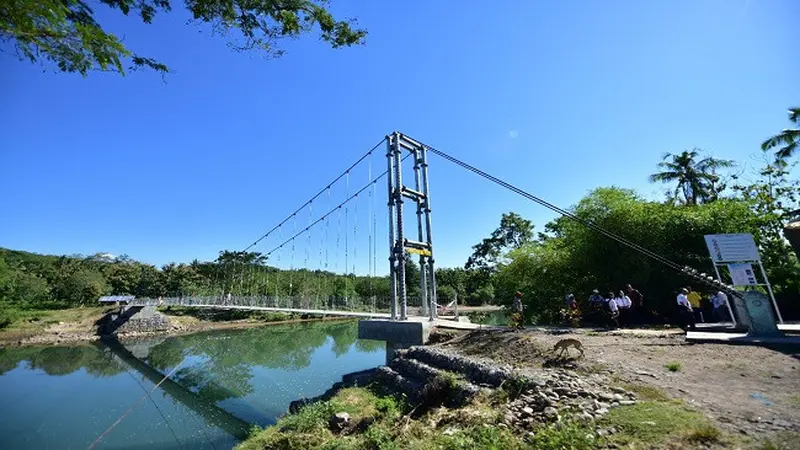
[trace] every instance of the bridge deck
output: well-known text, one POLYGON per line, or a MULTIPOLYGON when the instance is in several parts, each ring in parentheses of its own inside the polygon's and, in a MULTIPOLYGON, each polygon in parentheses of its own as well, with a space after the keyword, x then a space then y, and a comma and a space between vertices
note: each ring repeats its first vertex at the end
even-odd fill
POLYGON ((256 311, 279 312, 302 314, 307 314, 352 317, 375 318, 389 318, 390 314, 386 313, 330 310, 311 309, 293 308, 269 307, 258 306, 236 305, 200 304, 184 304, 180 306, 230 310, 245 310, 256 311))
MULTIPOLYGON (((369 319, 390 319, 390 313, 354 311, 328 310, 314 309, 273 307, 242 305, 230 305, 210 304, 194 303, 196 304, 181 303, 178 305, 188 307, 227 310, 242 310, 293 313, 298 314, 307 314, 342 317, 349 317, 369 319)), ((439 327, 446 328, 464 330, 472 330, 487 326, 466 322, 462 322, 440 318, 435 321, 435 325, 439 327)), ((409 316, 408 321, 429 321, 428 317, 418 316, 409 316)))

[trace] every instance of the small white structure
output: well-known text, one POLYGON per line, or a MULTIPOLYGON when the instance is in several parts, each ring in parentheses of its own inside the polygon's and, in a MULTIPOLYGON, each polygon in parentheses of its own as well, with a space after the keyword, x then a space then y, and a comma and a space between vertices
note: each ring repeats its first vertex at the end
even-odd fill
POLYGON ((124 304, 126 305, 134 300, 136 297, 132 295, 120 295, 116 296, 101 296, 98 300, 98 302, 107 304, 112 303, 118 306, 124 304))

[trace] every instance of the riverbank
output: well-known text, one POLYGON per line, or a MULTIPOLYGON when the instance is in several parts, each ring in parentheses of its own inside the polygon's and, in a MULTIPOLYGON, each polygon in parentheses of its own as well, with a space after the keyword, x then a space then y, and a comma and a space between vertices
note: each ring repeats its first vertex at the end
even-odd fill
MULTIPOLYGON (((60 345, 98 340, 100 336, 97 329, 106 315, 118 309, 114 307, 87 307, 56 310, 31 310, 15 311, 13 323, 0 330, 0 345, 60 345)), ((327 320, 348 320, 334 317, 324 318, 305 318, 295 314, 251 311, 202 310, 180 307, 163 307, 158 310, 169 318, 170 326, 169 330, 158 332, 139 332, 119 334, 120 339, 162 335, 169 336, 216 330, 248 328, 274 324, 280 324, 327 320)))
POLYGON ((758 347, 709 344, 691 345, 681 335, 644 333, 625 334, 581 333, 555 335, 533 330, 517 331, 482 330, 464 334, 449 341, 405 353, 407 360, 394 363, 383 371, 391 376, 369 386, 344 388, 326 401, 315 403, 281 419, 277 424, 253 435, 240 445, 240 449, 338 448, 425 449, 433 448, 562 449, 587 450, 601 448, 710 449, 800 449, 800 367, 798 349, 770 349, 758 347), (445 388, 460 392, 479 390, 469 403, 460 407, 427 404, 408 395, 395 395, 385 390, 387 379, 394 380, 389 385, 410 387, 409 393, 445 388), (586 356, 555 357, 550 351, 555 343, 567 337, 581 340, 586 356), (427 373, 428 380, 421 389, 412 378, 427 373), (491 380, 496 376, 505 377, 505 381, 491 380), (454 365, 449 359, 462 361, 454 365))

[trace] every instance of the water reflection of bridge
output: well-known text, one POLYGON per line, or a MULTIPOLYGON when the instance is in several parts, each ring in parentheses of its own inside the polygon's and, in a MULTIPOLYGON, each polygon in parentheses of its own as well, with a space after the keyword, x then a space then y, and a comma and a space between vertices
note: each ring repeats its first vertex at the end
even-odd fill
POLYGON ((207 400, 167 377, 162 373, 137 357, 117 340, 112 338, 106 338, 96 343, 99 349, 107 349, 124 364, 138 372, 154 384, 158 384, 161 389, 173 398, 202 417, 208 423, 216 426, 240 440, 247 436, 252 425, 219 407, 212 401, 207 400))

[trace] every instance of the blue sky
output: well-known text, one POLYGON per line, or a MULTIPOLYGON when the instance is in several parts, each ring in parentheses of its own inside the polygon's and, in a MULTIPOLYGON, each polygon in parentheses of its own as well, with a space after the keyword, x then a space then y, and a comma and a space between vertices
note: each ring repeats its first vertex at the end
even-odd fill
MULTIPOLYGON (((242 249, 296 208, 385 135, 396 129, 459 157, 559 205, 570 206, 596 186, 628 186, 656 199, 663 189, 646 181, 662 154, 696 147, 756 167, 760 141, 788 125, 786 110, 800 99, 800 61, 796 57, 796 17, 800 16, 800 4, 792 1, 681 1, 534 2, 513 1, 496 8, 470 8, 464 3, 408 1, 399 6, 376 2, 333 1, 336 14, 354 17, 370 32, 365 46, 334 51, 312 37, 283 43, 288 54, 275 60, 229 50, 225 39, 187 22, 182 11, 160 16, 149 27, 98 6, 102 21, 135 51, 158 58, 175 70, 163 80, 153 73, 69 75, 0 55, 0 188, 3 194, 0 246, 45 253, 125 253, 152 264, 214 258, 218 249, 242 249)), ((515 211, 533 220, 540 231, 552 213, 433 157, 430 169, 436 255, 439 265, 462 265, 474 244, 496 227, 503 212, 515 211)), ((366 272, 371 211, 376 211, 378 272, 386 272, 385 183, 379 183, 373 207, 365 195, 349 210, 336 231, 336 214, 308 240, 296 242, 294 262, 288 247, 282 254, 282 266, 321 266, 343 260, 345 235, 348 239, 348 265, 366 272)), ((366 163, 351 173, 350 193, 369 180, 366 163)), ((328 206, 320 202, 297 217, 297 229, 328 206)), ((257 249, 267 252, 279 238, 274 234, 257 249)), ((372 159, 374 173, 386 163, 379 152, 372 159)), ((342 184, 332 192, 332 203, 348 192, 342 184)))

